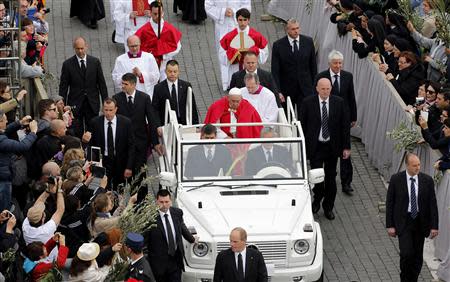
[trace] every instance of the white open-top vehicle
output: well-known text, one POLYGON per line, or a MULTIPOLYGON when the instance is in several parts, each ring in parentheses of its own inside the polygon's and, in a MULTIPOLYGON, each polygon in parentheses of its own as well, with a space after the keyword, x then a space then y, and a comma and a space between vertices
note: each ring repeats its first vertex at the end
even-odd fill
MULTIPOLYGON (((198 244, 185 243, 185 259, 186 271, 183 275, 183 281, 195 281, 201 282, 212 281, 216 257, 219 252, 229 247, 229 233, 235 227, 243 227, 248 233, 248 245, 254 245, 263 253, 270 281, 323 281, 323 242, 320 226, 314 219, 311 206, 311 189, 314 184, 323 181, 324 176, 322 168, 308 171, 307 167, 304 138, 300 122, 296 120, 290 100, 288 100, 288 118, 280 108, 278 123, 248 124, 233 124, 233 126, 261 126, 270 127, 279 135, 273 138, 235 139, 200 139, 200 129, 202 125, 179 125, 174 112, 170 110, 170 104, 166 102, 166 122, 164 128, 163 138, 166 154, 160 158, 161 185, 172 192, 174 204, 183 210, 185 223, 191 231, 195 230, 200 239, 198 244), (201 169, 190 167, 187 156, 195 151, 190 148, 212 144, 226 147, 230 154, 232 161, 231 167, 226 171, 221 169, 217 175, 206 176, 201 169), (287 162, 274 162, 258 164, 246 162, 247 152, 260 146, 270 144, 283 147, 289 154, 287 162)), ((187 113, 191 112, 190 102, 187 102, 187 113)), ((189 159, 196 158, 192 154, 189 159)), ((188 124, 191 119, 188 115, 188 124)))

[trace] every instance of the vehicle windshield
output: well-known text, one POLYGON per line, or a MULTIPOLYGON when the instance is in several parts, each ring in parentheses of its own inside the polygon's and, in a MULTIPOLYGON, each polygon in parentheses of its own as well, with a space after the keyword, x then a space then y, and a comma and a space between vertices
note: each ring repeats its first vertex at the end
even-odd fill
POLYGON ((269 137, 265 139, 253 139, 247 142, 242 140, 231 143, 216 139, 212 141, 206 140, 199 141, 199 143, 181 144, 181 179, 183 182, 188 181, 229 181, 230 179, 249 180, 261 179, 268 180, 299 179, 304 179, 304 160, 302 150, 302 141, 297 138, 292 138, 288 141, 278 139, 271 141, 269 137))

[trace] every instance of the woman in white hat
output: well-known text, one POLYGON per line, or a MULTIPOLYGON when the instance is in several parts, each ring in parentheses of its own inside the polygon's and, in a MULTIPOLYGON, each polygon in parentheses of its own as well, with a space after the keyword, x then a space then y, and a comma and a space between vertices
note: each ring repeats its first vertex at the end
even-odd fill
MULTIPOLYGON (((99 268, 96 261, 97 256, 100 254, 100 246, 96 243, 84 243, 79 247, 77 254, 73 259, 70 270, 69 281, 74 282, 99 282, 103 281, 109 272, 110 266, 106 266, 99 268)), ((121 247, 121 244, 117 244, 113 247, 113 251, 119 251, 121 247)))

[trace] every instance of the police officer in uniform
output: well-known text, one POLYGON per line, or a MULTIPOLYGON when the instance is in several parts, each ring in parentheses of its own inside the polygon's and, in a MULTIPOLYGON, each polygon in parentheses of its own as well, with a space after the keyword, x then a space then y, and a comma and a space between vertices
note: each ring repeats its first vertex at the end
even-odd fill
POLYGON ((144 238, 142 235, 135 233, 127 233, 125 244, 126 249, 128 256, 131 260, 128 271, 128 275, 127 279, 132 278, 146 282, 156 282, 153 273, 149 264, 143 254, 144 238))

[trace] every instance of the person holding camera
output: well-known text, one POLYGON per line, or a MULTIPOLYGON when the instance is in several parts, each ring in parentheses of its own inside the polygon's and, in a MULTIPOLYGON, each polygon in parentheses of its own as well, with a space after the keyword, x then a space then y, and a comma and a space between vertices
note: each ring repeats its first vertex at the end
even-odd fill
POLYGON ((16 219, 14 215, 9 211, 7 210, 3 210, 0 214, 0 252, 2 253, 14 247, 17 242, 17 240, 15 236, 14 235, 14 230, 16 223, 16 219), (5 230, 3 232, 3 224, 6 224, 5 230))
POLYGON ((12 166, 12 156, 15 154, 21 154, 29 150, 37 138, 36 131, 37 133, 37 122, 32 120, 31 116, 25 116, 22 120, 11 123, 6 127, 7 119, 5 114, 0 111, 0 185, 0 210, 4 210, 10 207, 12 188, 12 177, 13 177, 11 168, 12 166), (28 133, 22 141, 18 141, 8 138, 13 134, 23 127, 26 127, 28 133))
POLYGON ((49 177, 47 184, 47 188, 39 197, 31 208, 27 212, 27 216, 22 225, 23 236, 26 244, 29 244, 36 241, 44 243, 51 239, 59 224, 64 213, 65 205, 63 191, 61 188, 62 182, 61 177, 49 177), (56 196, 56 205, 57 207, 50 220, 46 221, 45 210, 46 209, 45 204, 47 199, 52 196, 56 196))

